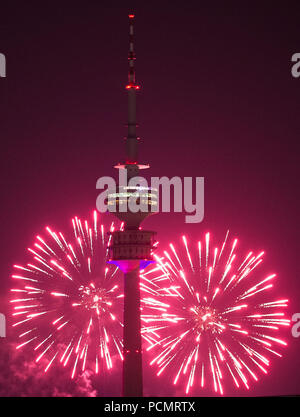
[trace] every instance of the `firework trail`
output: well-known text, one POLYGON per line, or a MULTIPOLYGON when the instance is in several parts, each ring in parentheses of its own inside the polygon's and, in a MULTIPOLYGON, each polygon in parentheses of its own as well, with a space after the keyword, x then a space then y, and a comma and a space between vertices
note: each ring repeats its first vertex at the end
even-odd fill
POLYGON ((97 374, 103 370, 112 368, 116 356, 122 360, 122 323, 123 295, 119 287, 117 266, 106 264, 110 239, 108 232, 112 232, 114 228, 113 222, 108 229, 100 223, 96 212, 93 212, 92 222, 82 221, 76 217, 72 221, 72 230, 70 238, 47 227, 43 236, 37 236, 33 247, 28 249, 31 259, 26 266, 14 265, 15 273, 11 276, 18 285, 11 290, 14 322, 13 327, 19 331, 17 349, 26 348, 32 349, 36 363, 43 363, 45 373, 55 364, 69 368, 73 379, 78 372, 83 372, 88 368, 97 374))
POLYGON ((156 297, 145 299, 144 304, 148 303, 149 310, 143 314, 143 320, 160 339, 147 348, 156 354, 150 364, 158 367, 157 376, 166 370, 173 375, 173 383, 183 380, 186 394, 195 386, 203 388, 207 386, 223 396, 225 382, 229 378, 237 389, 243 386, 248 390, 251 380, 257 381, 260 375, 268 372, 271 356, 282 356, 278 348, 286 345, 285 341, 278 337, 276 333, 282 328, 290 325, 290 320, 285 318, 282 308, 287 306, 288 300, 280 298, 270 300, 266 298, 273 285, 274 273, 258 279, 256 269, 262 262, 263 252, 256 255, 250 251, 243 259, 236 253, 237 239, 228 244, 228 232, 220 248, 211 248, 211 235, 207 233, 203 241, 189 243, 183 235, 179 250, 171 243, 169 251, 164 251, 163 256, 156 256, 157 265, 141 275, 155 286, 156 297))

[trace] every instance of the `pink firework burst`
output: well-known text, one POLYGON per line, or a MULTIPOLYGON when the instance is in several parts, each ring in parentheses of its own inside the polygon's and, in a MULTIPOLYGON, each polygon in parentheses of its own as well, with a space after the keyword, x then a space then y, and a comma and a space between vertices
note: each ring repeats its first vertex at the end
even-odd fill
POLYGON ((290 320, 285 317, 282 308, 286 307, 288 300, 279 297, 274 300, 269 300, 269 294, 273 286, 274 273, 259 278, 258 267, 262 262, 263 252, 256 254, 250 252, 242 258, 237 252, 237 238, 228 244, 228 232, 220 248, 211 248, 210 233, 206 234, 203 241, 190 242, 184 235, 178 249, 170 243, 170 249, 163 252, 163 256, 157 256, 157 266, 143 272, 143 277, 151 282, 156 292, 156 297, 146 299, 146 303, 149 308, 148 313, 143 315, 143 319, 156 335, 160 336, 159 340, 148 347, 155 356, 150 364, 158 367, 158 376, 166 370, 173 375, 173 384, 183 381, 187 395, 194 385, 203 388, 207 385, 223 396, 225 382, 229 378, 237 389, 243 386, 248 390, 251 380, 257 381, 260 375, 268 372, 271 357, 281 356, 280 349, 288 344, 276 334, 282 328, 290 325, 290 320))
POLYGON ((46 373, 54 363, 69 368, 73 379, 77 372, 82 372, 88 368, 96 373, 112 368, 114 361, 119 357, 122 361, 122 325, 121 321, 123 302, 123 295, 119 288, 117 267, 106 263, 108 247, 110 238, 107 232, 114 230, 113 222, 107 230, 104 224, 100 223, 96 212, 94 211, 91 222, 79 220, 76 216, 72 221, 73 228, 68 235, 56 232, 47 227, 44 234, 37 237, 33 247, 28 249, 31 258, 26 266, 14 265, 15 271, 11 278, 19 284, 11 290, 14 322, 13 327, 19 330, 17 349, 31 348, 36 362, 42 364, 46 373))

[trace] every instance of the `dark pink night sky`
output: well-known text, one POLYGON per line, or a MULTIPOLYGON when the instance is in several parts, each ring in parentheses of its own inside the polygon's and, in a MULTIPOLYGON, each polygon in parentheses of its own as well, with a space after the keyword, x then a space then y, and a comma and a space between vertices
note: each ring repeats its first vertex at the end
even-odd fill
MULTIPOLYGON (((7 78, 0 78, 1 134, 1 175, 2 215, 0 312, 7 314, 11 269, 12 264, 23 261, 26 249, 46 224, 63 231, 74 214, 84 217, 94 208, 98 192, 94 186, 100 176, 118 174, 112 167, 123 157, 127 100, 125 87, 127 80, 128 12, 134 10, 136 17, 135 29, 136 75, 141 88, 138 94, 138 112, 141 161, 151 165, 148 176, 205 176, 205 215, 203 223, 185 224, 183 215, 174 213, 153 216, 145 222, 145 227, 157 231, 161 247, 184 233, 195 238, 210 230, 219 241, 229 228, 245 249, 265 250, 265 268, 278 273, 277 292, 290 299, 289 315, 300 312, 299 255, 299 114, 300 80, 291 75, 291 56, 300 50, 299 3, 291 1, 276 7, 273 2, 185 2, 174 1, 142 3, 136 2, 109 3, 100 1, 67 6, 60 3, 1 5, 0 50, 7 58, 7 78)), ((76 385, 64 374, 41 376, 30 361, 30 355, 23 357, 13 349, 14 335, 9 328, 7 339, 0 339, 0 396, 91 395, 121 395, 120 369, 98 380, 84 376, 76 385)), ((299 358, 300 338, 295 338, 287 331, 286 339, 289 345, 282 359, 274 360, 272 371, 248 392, 227 391, 226 395, 285 395, 300 394, 299 358)), ((179 395, 165 380, 156 378, 154 370, 145 368, 145 395, 179 395)), ((193 395, 202 395, 196 390, 193 395)))

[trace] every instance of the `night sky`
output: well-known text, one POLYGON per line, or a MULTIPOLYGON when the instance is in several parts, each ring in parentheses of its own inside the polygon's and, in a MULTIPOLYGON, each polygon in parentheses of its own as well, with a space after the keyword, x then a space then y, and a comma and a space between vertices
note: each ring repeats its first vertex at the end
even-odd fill
MULTIPOLYGON (((145 221, 145 227, 157 231, 161 247, 185 234, 197 238, 209 230, 217 240, 222 239, 229 228, 245 250, 265 251, 265 271, 277 273, 276 292, 290 299, 289 316, 300 311, 299 254, 299 176, 300 126, 299 117, 300 79, 291 76, 291 56, 300 50, 300 8, 297 2, 226 2, 179 1, 151 2, 99 2, 68 3, 51 2, 2 4, 0 16, 0 50, 7 58, 7 78, 0 78, 1 172, 1 265, 0 312, 8 314, 8 294, 13 263, 23 263, 27 247, 47 224, 64 231, 73 215, 85 217, 94 209, 98 191, 95 187, 98 177, 117 175, 112 166, 122 159, 126 132, 127 102, 125 86, 127 81, 128 12, 135 12, 136 77, 141 89, 138 94, 139 134, 141 138, 140 162, 151 164, 148 176, 203 176, 205 180, 205 217, 201 224, 185 224, 183 214, 158 214, 145 221)), ((98 381, 82 380, 76 387, 63 376, 51 375, 43 382, 27 357, 13 353, 14 333, 8 328, 8 338, 0 340, 0 395, 121 395, 120 369, 101 381, 101 392, 94 391, 98 381), (16 370, 26 366, 28 380, 16 376, 16 370)), ((273 360, 271 372, 251 388, 250 392, 227 390, 226 395, 300 395, 300 338, 293 338, 289 329, 284 338, 289 342, 283 358, 273 360)), ((152 368, 145 370, 145 395, 179 395, 166 378, 157 379, 152 368)), ((197 389, 192 395, 203 395, 197 389)))

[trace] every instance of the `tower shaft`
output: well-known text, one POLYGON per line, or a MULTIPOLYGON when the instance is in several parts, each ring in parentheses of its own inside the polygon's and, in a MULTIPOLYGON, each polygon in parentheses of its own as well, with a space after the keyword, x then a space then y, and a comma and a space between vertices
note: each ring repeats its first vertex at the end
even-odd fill
POLYGON ((123 382, 123 397, 139 397, 143 396, 142 348, 141 339, 140 303, 139 272, 139 267, 132 271, 124 274, 124 343, 123 382))

